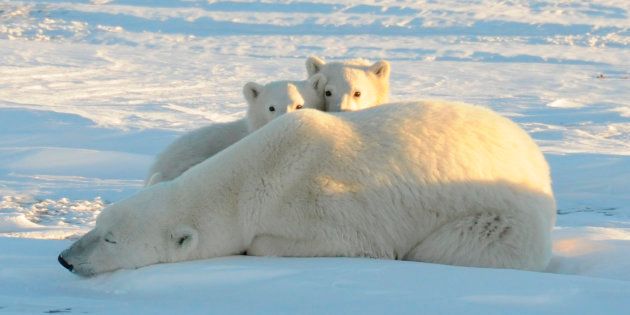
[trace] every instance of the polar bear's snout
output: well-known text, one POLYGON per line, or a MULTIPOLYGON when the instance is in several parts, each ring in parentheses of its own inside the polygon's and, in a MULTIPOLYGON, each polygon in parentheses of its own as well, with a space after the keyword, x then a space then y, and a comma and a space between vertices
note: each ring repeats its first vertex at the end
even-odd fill
MULTIPOLYGON (((198 240, 198 234, 196 229, 187 224, 178 222, 174 223, 176 217, 166 215, 166 211, 177 207, 168 203, 174 198, 167 194, 158 195, 164 199, 151 195, 142 195, 127 199, 112 205, 103 211, 96 220, 96 227, 81 237, 69 247, 61 252, 57 261, 66 269, 79 276, 87 277, 106 272, 122 269, 133 269, 161 262, 172 262, 184 260, 190 260, 195 257, 198 240), (144 220, 144 214, 132 210, 139 208, 139 204, 149 204, 154 213, 165 212, 150 221, 144 220)), ((149 186, 156 190, 160 190, 169 185, 165 183, 149 186)))
POLYGON ((87 260, 100 238, 94 231, 90 231, 82 237, 70 247, 62 251, 58 257, 58 261, 63 267, 72 272, 84 276, 90 275, 92 272, 89 267, 87 260))
POLYGON ((70 271, 73 271, 73 265, 68 263, 63 257, 61 253, 58 257, 58 261, 62 266, 70 271))

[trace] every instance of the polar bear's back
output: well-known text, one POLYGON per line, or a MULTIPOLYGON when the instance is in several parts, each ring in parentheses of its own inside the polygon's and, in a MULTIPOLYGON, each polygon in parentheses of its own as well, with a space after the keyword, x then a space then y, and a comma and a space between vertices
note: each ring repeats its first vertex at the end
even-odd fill
MULTIPOLYGON (((483 190, 490 184, 543 196, 551 201, 545 208, 554 208, 549 169, 543 155, 530 136, 513 122, 483 107, 460 103, 435 101, 418 101, 420 102, 393 103, 356 112, 328 113, 311 110, 298 111, 271 124, 267 131, 279 134, 268 138, 276 138, 278 143, 296 153, 285 163, 298 165, 313 164, 318 171, 318 177, 334 177, 339 182, 351 183, 361 181, 360 186, 376 190, 386 186, 405 185, 420 191, 426 190, 447 191, 447 187, 464 186, 464 190, 476 189, 483 190)), ((455 188, 461 198, 454 196, 448 200, 452 203, 465 203, 471 192, 455 188)), ((494 200, 495 206, 500 207, 500 200, 494 200)), ((494 189, 489 189, 489 195, 494 194, 494 189)), ((450 205, 455 208, 467 205, 450 205)), ((443 201, 438 201, 441 206, 445 205, 443 201)))
MULTIPOLYGON (((304 131, 310 135, 316 134, 317 141, 327 141, 334 149, 336 158, 367 159, 361 163, 351 163, 358 165, 369 165, 371 169, 394 173, 398 170, 417 173, 427 182, 502 181, 514 183, 542 193, 551 194, 549 170, 543 155, 531 137, 516 124, 488 109, 478 106, 461 103, 438 101, 419 101, 417 102, 393 103, 356 112, 334 113, 323 113, 319 112, 305 113, 313 123, 304 131)), ((337 164, 346 166, 344 162, 332 163, 337 164)))
POLYGON ((371 136, 386 146, 388 141, 406 147, 406 149, 393 152, 415 156, 410 160, 418 162, 410 167, 423 169, 424 177, 440 182, 479 181, 505 181, 525 186, 531 189, 551 194, 548 165, 538 147, 528 134, 513 122, 484 107, 461 103, 438 101, 421 101, 417 102, 387 104, 393 109, 383 107, 375 108, 374 113, 364 112, 367 117, 383 116, 369 125, 370 118, 365 119, 359 115, 347 117, 363 130, 362 133, 370 134, 375 131, 381 134, 371 136))
POLYGON ((298 113, 304 134, 297 139, 319 143, 322 150, 331 153, 318 158, 320 173, 333 177, 339 182, 352 183, 361 179, 361 186, 373 189, 376 194, 380 188, 399 185, 413 187, 424 196, 400 193, 403 197, 408 196, 410 203, 420 199, 425 206, 430 206, 432 200, 437 205, 457 211, 465 211, 474 206, 470 194, 491 200, 475 200, 482 204, 498 207, 505 207, 505 202, 494 197, 497 189, 488 186, 499 186, 508 190, 518 190, 517 196, 524 191, 543 198, 545 216, 554 208, 549 169, 543 155, 530 136, 513 122, 488 109, 478 106, 460 103, 439 101, 419 101, 402 103, 392 103, 356 112, 330 113, 311 111, 298 113))

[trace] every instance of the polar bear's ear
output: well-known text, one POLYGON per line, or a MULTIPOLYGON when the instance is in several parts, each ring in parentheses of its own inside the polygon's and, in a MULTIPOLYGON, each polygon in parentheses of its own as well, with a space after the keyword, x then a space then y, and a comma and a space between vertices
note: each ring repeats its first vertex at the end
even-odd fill
POLYGON ((310 56, 306 61, 306 67, 308 76, 310 77, 314 75, 320 71, 323 65, 325 65, 325 61, 318 57, 314 56, 310 56))
POLYGON ((198 242, 198 235, 197 231, 193 228, 189 226, 185 225, 179 226, 171 232, 171 240, 176 248, 185 250, 192 249, 196 247, 198 242))
POLYGON ((261 85, 254 82, 248 82, 243 88, 243 94, 248 104, 253 104, 255 100, 262 92, 264 88, 265 87, 261 85))
POLYGON ((317 94, 323 95, 325 87, 327 80, 325 76, 321 73, 318 73, 313 76, 307 80, 309 85, 313 88, 319 93, 317 94))
POLYGON ((378 76, 378 77, 383 78, 388 78, 390 74, 390 66, 389 62, 382 60, 375 63, 369 67, 369 71, 370 71, 378 76))

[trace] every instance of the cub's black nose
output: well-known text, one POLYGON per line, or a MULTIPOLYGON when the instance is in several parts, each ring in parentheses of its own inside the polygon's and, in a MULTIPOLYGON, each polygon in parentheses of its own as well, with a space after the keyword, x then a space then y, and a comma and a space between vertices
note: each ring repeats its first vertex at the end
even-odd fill
POLYGON ((66 261, 60 254, 58 257, 58 259, 59 263, 65 268, 71 271, 73 270, 73 266, 66 261))

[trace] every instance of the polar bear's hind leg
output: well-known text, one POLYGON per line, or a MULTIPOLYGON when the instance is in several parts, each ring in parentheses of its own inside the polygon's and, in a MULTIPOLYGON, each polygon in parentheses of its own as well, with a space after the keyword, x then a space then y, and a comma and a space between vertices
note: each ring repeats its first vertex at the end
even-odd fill
POLYGON ((523 229, 531 229, 533 226, 524 226, 522 222, 503 214, 484 212, 460 217, 439 227, 407 254, 404 260, 409 260, 436 263, 482 267, 511 268, 534 270, 543 270, 547 263, 544 255, 538 254, 544 252, 544 248, 532 248, 542 242, 532 242, 523 229))

